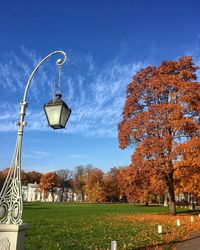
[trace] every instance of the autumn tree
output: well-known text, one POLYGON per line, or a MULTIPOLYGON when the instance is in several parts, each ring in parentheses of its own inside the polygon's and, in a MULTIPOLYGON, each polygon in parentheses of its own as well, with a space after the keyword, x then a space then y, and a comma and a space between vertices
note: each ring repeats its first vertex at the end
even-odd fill
MULTIPOLYGON (((29 183, 35 183, 35 182, 39 183, 40 181, 41 175, 43 174, 34 171, 28 172, 28 173, 23 170, 21 170, 21 181, 22 185, 27 185, 29 183)), ((4 170, 0 172, 0 188, 3 185, 3 181, 4 182, 9 171, 9 168, 8 168, 4 169, 4 170)))
POLYGON ((143 203, 147 205, 153 200, 154 200, 159 196, 164 195, 165 191, 165 184, 163 180, 158 178, 160 177, 156 175, 151 172, 147 171, 147 169, 139 167, 134 162, 134 168, 133 165, 132 165, 126 168, 120 170, 119 175, 119 181, 121 192, 123 196, 127 197, 128 201, 143 203))
POLYGON ((85 187, 85 191, 87 198, 90 202, 98 202, 105 201, 105 191, 104 178, 104 174, 102 170, 97 168, 91 168, 87 170, 86 181, 85 187))
POLYGON ((28 183, 38 183, 39 185, 40 181, 42 174, 39 172, 35 171, 31 171, 27 173, 28 181, 28 183))
POLYGON ((182 160, 177 162, 175 166, 176 169, 175 174, 176 183, 175 187, 176 193, 180 194, 181 193, 188 193, 194 196, 199 197, 200 197, 200 141, 198 138, 194 138, 189 141, 181 144, 178 149, 180 153, 181 151, 182 160))
POLYGON ((2 189, 7 176, 10 169, 8 168, 6 168, 1 171, 0 172, 0 191, 2 189))
POLYGON ((56 173, 54 172, 48 172, 50 173, 43 174, 41 177, 40 181, 40 185, 39 185, 41 190, 44 191, 44 192, 46 196, 47 192, 50 192, 52 196, 52 200, 54 201, 54 195, 53 197, 54 192, 54 188, 60 185, 61 180, 60 179, 56 173))
POLYGON ((135 145, 135 150, 132 156, 132 168, 136 159, 141 162, 140 169, 147 169, 149 173, 156 174, 165 181, 169 195, 169 200, 170 214, 176 214, 174 188, 174 177, 175 165, 184 159, 178 148, 181 143, 188 144, 194 137, 198 141, 200 102, 200 86, 196 79, 196 71, 200 68, 193 64, 191 56, 181 58, 177 61, 169 61, 163 62, 159 67, 151 66, 141 70, 134 76, 132 82, 127 87, 127 94, 122 116, 122 120, 118 126, 118 130, 119 144, 122 149, 126 148, 131 145, 135 145))
POLYGON ((105 192, 106 197, 107 195, 108 200, 113 201, 119 201, 120 193, 120 187, 118 175, 119 175, 119 169, 115 167, 112 167, 109 172, 105 174, 104 178, 105 192))
POLYGON ((21 170, 21 184, 26 186, 27 184, 28 186, 29 181, 27 173, 23 170, 21 170))
POLYGON ((118 179, 120 190, 120 199, 121 203, 123 201, 127 201, 127 197, 128 199, 127 195, 128 179, 127 181, 128 175, 128 167, 121 167, 118 172, 118 179))

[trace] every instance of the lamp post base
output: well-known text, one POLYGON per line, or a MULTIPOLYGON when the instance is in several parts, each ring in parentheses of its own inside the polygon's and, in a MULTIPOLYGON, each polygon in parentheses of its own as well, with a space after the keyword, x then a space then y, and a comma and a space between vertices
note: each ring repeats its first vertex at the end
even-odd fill
POLYGON ((24 239, 25 231, 27 230, 28 226, 28 224, 17 225, 13 224, 0 224, 0 250, 23 250, 24 248, 24 239))

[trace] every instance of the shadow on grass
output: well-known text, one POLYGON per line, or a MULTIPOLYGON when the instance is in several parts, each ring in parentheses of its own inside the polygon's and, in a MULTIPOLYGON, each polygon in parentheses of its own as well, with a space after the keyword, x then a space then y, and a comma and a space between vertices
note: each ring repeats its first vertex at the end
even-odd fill
POLYGON ((24 203, 24 209, 26 210, 30 210, 41 209, 39 210, 43 209, 41 210, 48 210, 53 208, 46 206, 45 207, 40 204, 42 203, 33 203, 35 204, 31 203, 24 203))
POLYGON ((178 211, 177 214, 187 214, 198 215, 199 213, 199 211, 195 210, 187 210, 183 211, 178 211))
POLYGON ((25 210, 37 210, 35 209, 40 210, 50 210, 53 208, 45 207, 25 207, 25 210))

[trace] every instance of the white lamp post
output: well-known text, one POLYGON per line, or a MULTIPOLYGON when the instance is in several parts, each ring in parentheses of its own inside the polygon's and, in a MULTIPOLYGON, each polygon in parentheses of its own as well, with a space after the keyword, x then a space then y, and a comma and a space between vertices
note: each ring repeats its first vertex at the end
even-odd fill
MULTIPOLYGON (((27 224, 22 224, 22 219, 23 203, 22 199, 21 176, 21 154, 23 131, 26 124, 24 120, 26 113, 27 103, 26 99, 28 90, 32 79, 34 75, 43 62, 45 61, 53 55, 57 54, 61 54, 65 57, 56 61, 57 66, 61 69, 62 65, 66 62, 67 57, 65 52, 61 51, 54 51, 48 55, 42 60, 38 64, 34 69, 30 76, 26 85, 24 93, 23 100, 20 104, 21 108, 20 115, 20 119, 17 123, 18 128, 18 132, 15 150, 13 160, 8 174, 3 187, 0 194, 0 249, 23 249, 23 242, 21 245, 20 241, 23 241, 24 233, 27 227, 27 224)), ((64 128, 69 118, 71 111, 61 98, 63 96, 60 94, 55 94, 54 100, 49 102, 45 107, 45 112, 50 126, 55 129, 64 128)))

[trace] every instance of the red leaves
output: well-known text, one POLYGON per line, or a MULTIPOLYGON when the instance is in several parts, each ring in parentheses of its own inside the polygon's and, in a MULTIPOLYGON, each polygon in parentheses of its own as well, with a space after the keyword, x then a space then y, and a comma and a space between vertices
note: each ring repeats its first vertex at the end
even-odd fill
POLYGON ((102 170, 95 168, 88 170, 86 178, 85 190, 88 201, 92 202, 96 202, 105 201, 105 191, 104 193, 105 187, 103 178, 104 176, 102 170))
POLYGON ((61 180, 60 179, 55 172, 50 172, 46 174, 44 174, 42 175, 40 181, 40 186, 41 190, 46 191, 44 192, 49 191, 53 188, 59 186, 61 180))

